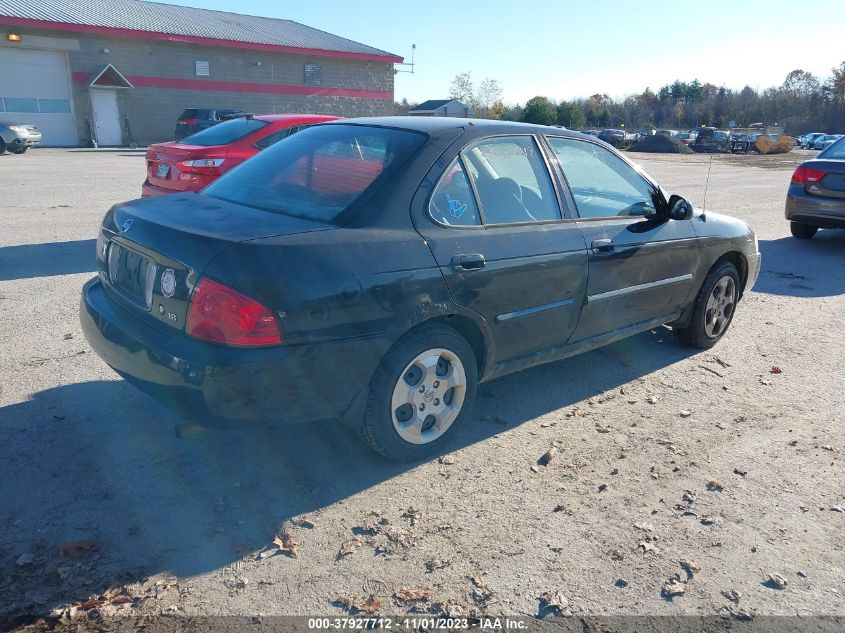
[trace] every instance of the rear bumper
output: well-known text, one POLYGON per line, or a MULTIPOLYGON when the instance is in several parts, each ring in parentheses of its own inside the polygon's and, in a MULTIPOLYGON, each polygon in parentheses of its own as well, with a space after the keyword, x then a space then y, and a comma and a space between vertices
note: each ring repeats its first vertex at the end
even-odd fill
POLYGON ((180 190, 169 189, 157 186, 150 183, 149 180, 145 180, 142 186, 142 197, 150 197, 154 196, 178 193, 184 193, 184 191, 180 190))
POLYGON ((821 228, 845 228, 845 198, 829 198, 807 195, 802 185, 790 185, 787 196, 785 208, 785 216, 787 220, 807 224, 821 228))
POLYGON ((232 348, 208 344, 145 322, 109 298, 99 278, 94 278, 83 286, 80 310, 80 321, 85 336, 96 354, 124 378, 192 421, 211 426, 229 426, 234 422, 252 420, 269 420, 287 423, 339 418, 349 409, 358 393, 368 386, 369 376, 359 369, 367 366, 386 349, 387 343, 378 339, 254 349, 232 348))

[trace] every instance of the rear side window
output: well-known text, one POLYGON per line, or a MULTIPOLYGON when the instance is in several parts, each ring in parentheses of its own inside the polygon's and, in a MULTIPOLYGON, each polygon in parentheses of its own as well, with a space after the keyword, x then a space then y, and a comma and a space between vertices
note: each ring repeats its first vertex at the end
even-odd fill
POLYGON ((451 226, 476 226, 481 224, 480 216, 473 192, 466 173, 460 160, 456 158, 444 174, 436 188, 430 203, 430 214, 439 223, 451 226))
POLYGON ((228 144, 246 136, 268 125, 270 122, 252 118, 239 118, 224 122, 186 137, 180 141, 182 143, 207 147, 228 144))
POLYGON ((505 136, 486 139, 464 151, 462 155, 477 190, 485 224, 504 224, 558 220, 562 217, 548 169, 533 138, 529 136, 505 136))
POLYGON ((210 110, 206 109, 189 108, 184 110, 178 119, 210 119, 210 110))
POLYGON ((255 142, 255 146, 261 149, 265 149, 286 138, 292 134, 295 128, 285 128, 275 132, 255 142))
POLYGON ((370 187, 385 179, 426 141, 426 135, 408 131, 359 125, 318 125, 306 129, 271 147, 220 178, 204 190, 203 194, 240 204, 283 214, 330 222, 344 211, 370 187))

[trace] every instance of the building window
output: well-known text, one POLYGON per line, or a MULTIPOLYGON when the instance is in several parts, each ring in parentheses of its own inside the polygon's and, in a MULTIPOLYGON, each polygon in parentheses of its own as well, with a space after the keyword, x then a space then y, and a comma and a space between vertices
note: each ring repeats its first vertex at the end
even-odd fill
POLYGON ((209 76, 210 74, 209 62, 197 60, 195 63, 195 72, 196 76, 209 76))
POLYGON ((65 99, 38 99, 39 109, 40 113, 56 113, 67 114, 71 113, 70 101, 65 99))
POLYGON ((320 65, 314 64, 305 64, 304 68, 305 80, 305 84, 316 85, 321 85, 322 81, 322 69, 320 65))
POLYGON ((5 109, 8 112, 23 113, 39 113, 37 98, 24 98, 4 97, 5 109))

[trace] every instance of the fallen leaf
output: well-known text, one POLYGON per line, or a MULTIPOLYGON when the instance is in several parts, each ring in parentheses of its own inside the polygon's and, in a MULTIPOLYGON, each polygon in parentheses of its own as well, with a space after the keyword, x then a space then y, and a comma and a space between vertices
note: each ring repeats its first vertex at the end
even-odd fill
POLYGON ((17 565, 22 567, 31 564, 34 560, 34 556, 28 553, 24 553, 19 556, 16 562, 17 565))
POLYGON ((546 466, 554 459, 559 449, 555 446, 552 446, 538 461, 538 465, 546 466))
POLYGON ((642 550, 642 553, 645 554, 649 553, 656 554, 660 553, 660 549, 651 543, 647 541, 641 541, 638 545, 638 549, 642 550))
POLYGON ((83 556, 86 556, 98 549, 98 544, 92 540, 81 540, 60 545, 57 547, 58 553, 62 556, 70 558, 79 558, 83 556))
POLYGON ((104 601, 100 598, 92 598, 82 602, 79 606, 81 609, 87 611, 95 608, 101 605, 104 601))
POLYGON ((748 472, 747 470, 743 470, 739 468, 734 468, 733 473, 738 475, 744 477, 746 476, 748 472))
POLYGON ((679 415, 683 418, 687 418, 691 416, 692 415, 692 411, 688 410, 683 410, 679 412, 679 415))
POLYGON ((674 575, 665 582, 662 588, 662 597, 670 599, 679 596, 684 595, 686 590, 686 581, 681 580, 678 575, 674 575))
POLYGON ((654 527, 653 525, 647 522, 641 522, 643 523, 634 524, 634 527, 641 530, 649 532, 653 532, 655 528, 654 527))
POLYGON ((691 575, 700 572, 700 567, 693 561, 684 559, 679 561, 680 566, 691 575))
POLYGON ((66 333, 63 338, 65 340, 70 340, 74 338, 73 334, 71 333, 66 333))
POLYGON ((530 470, 535 473, 539 473, 540 468, 536 465, 531 465, 530 470))
POLYGON ((486 581, 477 573, 473 573, 468 575, 468 579, 478 588, 483 589, 486 587, 486 581))
POLYGON ((706 484, 706 489, 711 492, 722 492, 724 489, 724 485, 718 481, 712 480, 706 484))
POLYGON ((428 602, 431 597, 430 591, 420 588, 400 588, 394 592, 394 596, 400 603, 409 604, 420 602, 428 602))
POLYGON ((403 518, 409 518, 411 521, 411 525, 415 525, 416 522, 422 518, 423 514, 422 510, 419 509, 412 506, 409 506, 402 515, 403 518))
POLYGON ((356 538, 352 538, 344 542, 341 546, 337 556, 338 559, 343 558, 350 555, 356 551, 361 547, 363 543, 360 539, 356 538))
POLYGON ((298 547, 299 543, 289 534, 286 531, 275 537, 272 543, 277 546, 278 552, 286 555, 292 558, 298 558, 298 547))
POLYGON ((724 589, 721 593, 724 597, 734 603, 738 603, 740 600, 742 594, 735 590, 725 591, 724 589))
POLYGON ((740 607, 736 605, 730 605, 725 608, 726 612, 737 620, 749 621, 754 619, 756 612, 753 608, 740 607))
POLYGON ((657 404, 657 403, 659 400, 660 399, 653 395, 647 398, 647 402, 650 404, 657 404))
POLYGON ((573 615, 568 603, 568 599, 559 591, 546 591, 539 598, 541 615, 552 613, 569 616, 573 615))
POLYGON ((435 570, 442 569, 451 565, 450 561, 443 559, 434 559, 429 561, 425 563, 426 568, 429 573, 433 572, 435 570))
POLYGON ((831 511, 841 513, 845 513, 845 508, 844 508, 840 506, 832 506, 828 509, 831 511))
POLYGON ((342 607, 353 614, 361 612, 371 614, 376 612, 381 608, 381 604, 379 600, 373 596, 366 597, 362 596, 356 596, 342 595, 335 601, 342 607))
POLYGON ((717 525, 721 525, 723 521, 722 517, 717 517, 706 515, 700 518, 701 524, 706 526, 717 525))
POLYGON ((771 368, 770 373, 775 374, 779 374, 783 373, 781 368, 777 367, 778 366, 774 366, 772 367, 771 368))
POLYGON ((765 585, 771 587, 769 588, 784 589, 788 585, 788 581, 782 576, 778 574, 774 573, 775 574, 768 574, 764 582, 765 585))
POLYGON ((602 492, 606 490, 608 487, 608 485, 603 483, 598 486, 598 492, 602 492))
POLYGON ((446 455, 439 458, 439 463, 445 465, 453 465, 455 464, 455 460, 453 456, 449 455, 446 455))

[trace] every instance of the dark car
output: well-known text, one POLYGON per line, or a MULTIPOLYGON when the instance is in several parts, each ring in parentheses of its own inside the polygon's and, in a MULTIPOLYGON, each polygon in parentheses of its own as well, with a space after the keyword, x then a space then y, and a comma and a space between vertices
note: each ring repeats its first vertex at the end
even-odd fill
POLYGON ((627 149, 634 145, 639 140, 640 135, 636 133, 629 133, 621 129, 604 129, 598 135, 599 139, 619 149, 627 149))
POLYGON ((812 238, 820 228, 845 228, 845 138, 840 138, 836 143, 828 147, 811 160, 804 162, 796 168, 789 186, 786 200, 785 215, 790 224, 792 236, 804 239, 812 238))
POLYGON ((732 136, 730 132, 721 130, 711 127, 699 128, 695 141, 690 145, 695 152, 710 153, 719 152, 722 153, 730 153, 732 150, 732 136))
POLYGON ((198 108, 189 108, 184 110, 178 118, 175 130, 175 140, 179 141, 188 136, 216 125, 220 123, 234 118, 246 116, 246 113, 240 110, 234 109, 198 108))
POLYGON ((654 181, 603 142, 562 129, 505 122, 442 118, 394 117, 331 122, 311 127, 271 147, 220 178, 201 192, 149 198, 116 205, 105 215, 97 243, 98 276, 83 286, 81 305, 81 327, 96 353, 129 381, 206 423, 212 419, 299 421, 339 419, 354 427, 371 447, 391 458, 415 459, 438 450, 467 415, 478 383, 538 364, 571 356, 667 323, 690 345, 709 349, 725 334, 741 297, 755 282, 761 262, 753 232, 742 221, 712 213, 696 213, 684 198, 667 196, 654 181))

